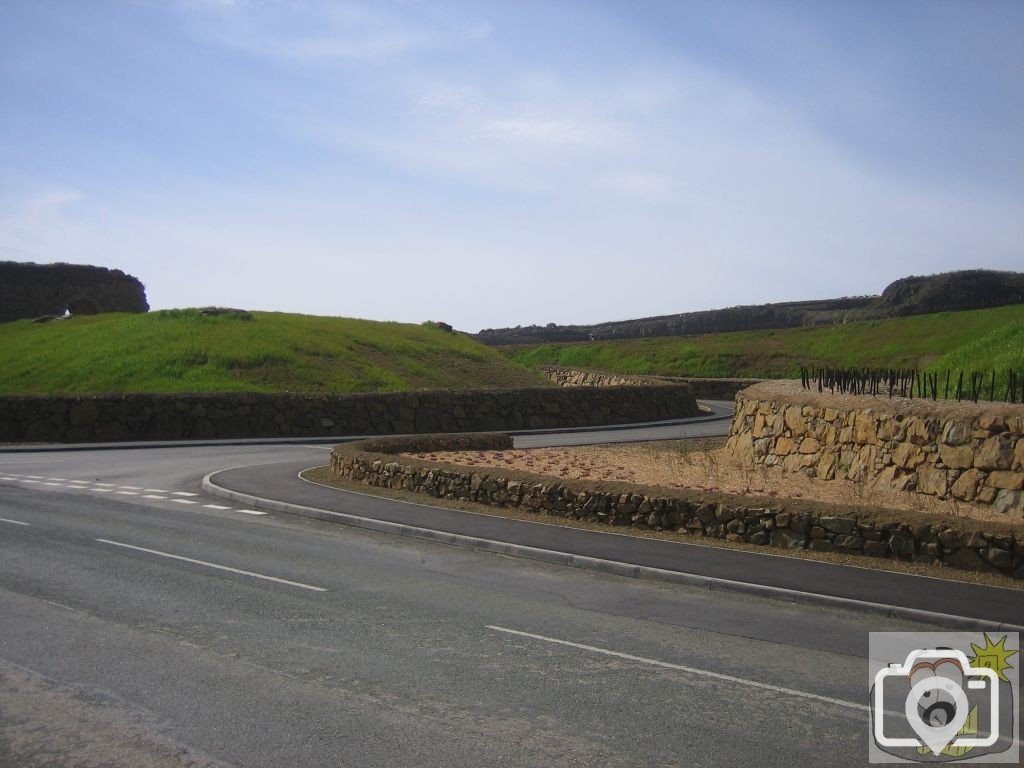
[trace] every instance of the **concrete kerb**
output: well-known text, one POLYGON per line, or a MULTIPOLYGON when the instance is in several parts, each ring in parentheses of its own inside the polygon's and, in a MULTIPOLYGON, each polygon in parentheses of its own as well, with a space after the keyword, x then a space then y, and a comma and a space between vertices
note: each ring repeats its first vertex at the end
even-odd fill
POLYGON ((790 603, 845 610, 941 626, 947 629, 1024 632, 1024 625, 996 622, 892 605, 674 571, 486 539, 337 512, 254 496, 217 485, 212 479, 226 469, 205 475, 201 487, 206 493, 257 508, 384 533, 420 539, 557 565, 586 569, 608 574, 761 597, 790 603))

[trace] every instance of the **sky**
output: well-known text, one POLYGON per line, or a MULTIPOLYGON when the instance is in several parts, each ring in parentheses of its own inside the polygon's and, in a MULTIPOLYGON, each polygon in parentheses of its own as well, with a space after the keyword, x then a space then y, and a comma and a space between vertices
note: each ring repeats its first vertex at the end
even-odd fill
POLYGON ((210 305, 411 322, 440 320, 466 331, 519 325, 588 323, 766 302, 874 294, 899 277, 971 268, 1024 269, 1024 2, 984 0, 646 1, 507 0, 498 2, 231 0, 0 0, 0 260, 84 263, 121 269, 142 279, 153 309, 210 305))

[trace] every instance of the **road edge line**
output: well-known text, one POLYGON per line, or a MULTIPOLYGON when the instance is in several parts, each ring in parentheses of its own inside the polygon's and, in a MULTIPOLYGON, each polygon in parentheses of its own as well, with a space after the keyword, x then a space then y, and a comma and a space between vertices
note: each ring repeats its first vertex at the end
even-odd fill
POLYGON ((264 498, 228 489, 213 482, 214 476, 228 470, 218 470, 204 476, 201 483, 202 489, 209 494, 263 509, 377 532, 427 540, 440 543, 614 575, 748 595, 797 604, 840 609, 942 626, 952 629, 1024 632, 1024 626, 867 601, 675 571, 527 546, 387 521, 264 498))

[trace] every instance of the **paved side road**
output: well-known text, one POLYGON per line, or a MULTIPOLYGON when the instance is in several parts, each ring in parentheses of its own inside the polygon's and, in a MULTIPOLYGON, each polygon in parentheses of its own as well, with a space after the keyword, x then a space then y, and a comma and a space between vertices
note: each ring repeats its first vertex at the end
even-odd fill
MULTIPOLYGON (((739 583, 753 584, 810 595, 841 599, 968 619, 965 626, 973 626, 973 620, 1011 629, 1024 624, 1024 593, 1017 591, 782 556, 771 552, 750 552, 554 526, 429 506, 340 491, 308 483, 298 477, 302 464, 293 462, 240 468, 214 474, 209 478, 212 486, 268 500, 284 501, 310 510, 295 509, 300 514, 318 514, 314 509, 327 512, 318 516, 329 520, 331 513, 368 518, 535 549, 556 552, 739 583)), ((951 617, 944 623, 954 626, 951 617)))

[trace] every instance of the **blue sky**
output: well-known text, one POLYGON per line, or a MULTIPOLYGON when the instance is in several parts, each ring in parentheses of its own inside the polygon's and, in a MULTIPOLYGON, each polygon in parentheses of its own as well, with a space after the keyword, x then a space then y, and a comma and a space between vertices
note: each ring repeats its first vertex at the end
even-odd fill
POLYGON ((0 3, 0 260, 89 263, 121 268, 142 278, 154 308, 217 305, 407 321, 444 320, 464 330, 532 323, 592 322, 770 301, 876 293, 896 277, 967 268, 1024 270, 1024 3, 991 1, 623 2, 319 2, 292 0, 6 0, 0 3))

